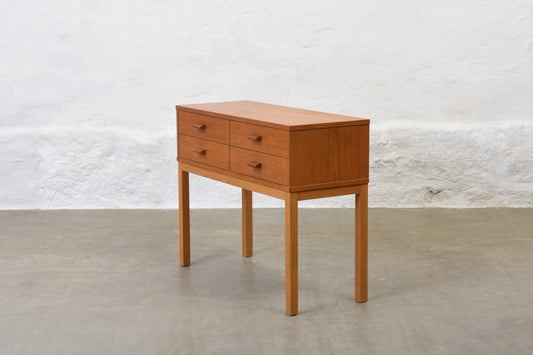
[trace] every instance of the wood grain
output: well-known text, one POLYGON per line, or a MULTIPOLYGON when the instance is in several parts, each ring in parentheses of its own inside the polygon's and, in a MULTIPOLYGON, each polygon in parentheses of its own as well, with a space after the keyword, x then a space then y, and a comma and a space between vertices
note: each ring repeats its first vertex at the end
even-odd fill
POLYGON ((227 175, 227 173, 214 171, 212 167, 198 166, 194 165, 194 162, 186 163, 180 162, 179 166, 181 166, 184 170, 194 174, 215 180, 245 189, 281 199, 285 198, 286 191, 279 189, 270 187, 265 185, 264 181, 260 183, 251 182, 247 180, 244 180, 238 177, 227 175))
MULTIPOLYGON (((249 183, 254 186, 262 185, 269 188, 274 191, 289 191, 289 187, 287 185, 283 185, 249 176, 244 175, 236 173, 226 170, 222 169, 212 166, 208 166, 204 164, 199 163, 195 161, 183 158, 179 158, 178 162, 192 166, 204 169, 208 169, 213 172, 224 175, 229 179, 236 181, 241 181, 244 183, 249 183)), ((239 186, 238 184, 234 184, 232 185, 239 186)), ((259 191, 253 190, 257 192, 259 191)))
POLYGON ((179 135, 179 156, 188 159, 223 169, 229 169, 229 149, 228 145, 184 135, 179 135))
POLYGON ((189 173, 182 168, 181 163, 178 168, 179 202, 179 246, 180 266, 190 266, 190 221, 189 198, 189 173))
POLYGON ((178 111, 178 120, 179 134, 182 134, 208 140, 215 141, 221 143, 227 144, 229 140, 229 121, 225 119, 183 111, 178 111))
POLYGON ((234 146, 270 154, 282 157, 288 157, 288 147, 289 137, 288 132, 281 130, 258 125, 254 125, 231 121, 230 124, 230 144, 234 146))
POLYGON ((368 177, 363 179, 347 180, 322 183, 307 185, 291 186, 289 189, 290 192, 296 192, 317 191, 338 187, 347 187, 355 185, 367 184, 369 181, 368 177))
POLYGON ((368 186, 369 120, 247 101, 177 106, 178 156, 179 166, 180 264, 186 266, 190 264, 189 172, 242 188, 242 255, 250 257, 253 253, 253 222, 252 191, 283 199, 285 203, 285 268, 286 314, 294 315, 298 314, 298 201, 349 194, 356 194, 355 260, 355 298, 357 302, 367 302, 368 244, 368 186))
MULTIPOLYGON (((238 150, 233 153, 237 160, 233 162, 231 149, 228 149, 227 165, 222 153, 226 151, 223 146, 216 150, 219 155, 216 160, 211 159, 213 150, 207 149, 204 156, 193 151, 184 149, 184 144, 180 145, 183 154, 178 152, 178 159, 198 162, 228 171, 228 175, 239 176, 252 182, 262 182, 270 186, 283 185, 282 189, 291 192, 299 192, 368 183, 368 120, 353 118, 353 122, 347 119, 324 113, 245 101, 237 102, 178 106, 178 127, 179 131, 190 130, 201 136, 190 123, 202 124, 204 118, 228 123, 228 129, 222 127, 220 141, 227 134, 227 141, 231 146, 261 153, 274 155, 287 158, 284 164, 273 159, 265 169, 265 162, 270 158, 256 157, 238 150), (290 126, 290 122, 315 122, 305 125, 305 130, 275 129, 264 125, 277 120, 281 120, 290 126), (230 116, 230 111, 234 114, 258 114, 260 118, 269 117, 278 117, 269 121, 254 120, 255 124, 244 123, 239 116, 230 116), (321 118, 320 125, 328 128, 312 129, 321 118), (224 110, 223 118, 213 117, 224 110), (280 167, 277 172, 271 170, 272 166, 280 167), (254 168, 248 165, 257 165, 261 163, 261 168, 254 168), (198 107, 205 109, 199 115, 198 107), (209 108, 220 110, 210 112, 209 108), (335 126, 340 122, 344 126, 335 126), (244 162, 238 159, 249 160, 244 162)), ((206 129, 210 128, 207 122, 206 129)))
POLYGON ((297 195, 298 201, 312 199, 323 198, 337 196, 360 193, 360 185, 355 185, 357 186, 336 187, 317 190, 306 191, 302 192, 298 192, 297 195))
POLYGON ((368 262, 368 185, 362 185, 360 193, 356 195, 356 214, 355 253, 355 300, 358 302, 367 302, 368 296, 367 286, 368 262))
POLYGON ((242 255, 248 257, 253 255, 253 219, 252 196, 252 191, 244 189, 242 189, 242 255))
POLYGON ((258 152, 235 147, 230 147, 230 170, 237 173, 255 177, 261 179, 270 181, 287 186, 288 183, 287 159, 258 152), (261 163, 259 168, 252 167, 258 163, 261 163))
POLYGON ((287 314, 292 316, 298 314, 298 204, 297 195, 293 193, 287 193, 285 199, 285 272, 286 312, 287 314))
POLYGON ((229 118, 241 122, 255 124, 288 130, 301 130, 317 128, 335 127, 359 125, 368 125, 370 120, 361 118, 289 107, 250 101, 234 101, 232 102, 226 102, 184 105, 179 105, 175 108, 180 111, 202 114, 228 119, 229 118))
POLYGON ((368 180, 368 126, 354 126, 335 128, 319 129, 291 132, 290 137, 290 187, 319 185, 354 180, 368 180))

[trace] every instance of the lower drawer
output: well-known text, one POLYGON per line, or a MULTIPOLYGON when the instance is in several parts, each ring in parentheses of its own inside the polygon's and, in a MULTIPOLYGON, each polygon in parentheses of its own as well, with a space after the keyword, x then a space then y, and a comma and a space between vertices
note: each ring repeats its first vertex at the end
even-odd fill
POLYGON ((195 161, 223 169, 229 169, 229 156, 228 145, 183 135, 179 135, 178 139, 179 143, 179 152, 178 150, 179 157, 195 161))
POLYGON ((258 152, 235 147, 230 147, 230 151, 231 171, 269 181, 283 185, 288 185, 288 178, 287 159, 258 152))

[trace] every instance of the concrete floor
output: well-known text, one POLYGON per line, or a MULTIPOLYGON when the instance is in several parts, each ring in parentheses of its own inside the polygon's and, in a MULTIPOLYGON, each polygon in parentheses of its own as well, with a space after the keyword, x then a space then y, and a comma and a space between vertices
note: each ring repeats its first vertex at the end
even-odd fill
POLYGON ((255 210, 255 255, 249 259, 240 256, 240 210, 192 210, 192 265, 186 269, 178 266, 177 211, 134 210, 130 211, 28 211, 0 212, 0 354, 400 354, 533 354, 533 209, 371 209, 369 216, 369 303, 354 303, 353 209, 300 209, 300 314, 294 318, 284 315, 283 210, 255 210))

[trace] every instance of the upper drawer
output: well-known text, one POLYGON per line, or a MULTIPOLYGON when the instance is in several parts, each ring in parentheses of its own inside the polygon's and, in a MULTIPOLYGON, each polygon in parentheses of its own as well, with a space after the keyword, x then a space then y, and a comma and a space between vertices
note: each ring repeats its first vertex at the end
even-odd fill
POLYGON ((235 146, 266 153, 283 157, 288 157, 288 147, 289 137, 287 131, 261 126, 231 121, 230 124, 230 144, 235 146))
POLYGON ((229 124, 228 120, 183 111, 179 111, 178 116, 178 125, 179 133, 222 143, 228 143, 228 138, 229 124))

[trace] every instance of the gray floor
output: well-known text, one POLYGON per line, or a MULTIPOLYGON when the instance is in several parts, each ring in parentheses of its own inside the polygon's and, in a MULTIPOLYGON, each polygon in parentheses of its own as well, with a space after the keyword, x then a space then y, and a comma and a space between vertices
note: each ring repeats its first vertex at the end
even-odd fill
POLYGON ((533 209, 372 209, 369 215, 369 303, 354 303, 353 209, 300 210, 300 314, 294 318, 284 315, 283 210, 255 210, 255 256, 246 259, 240 256, 240 210, 192 210, 192 266, 180 269, 177 258, 177 211, 56 211, 0 212, 0 354, 299 354, 533 354, 533 209))

